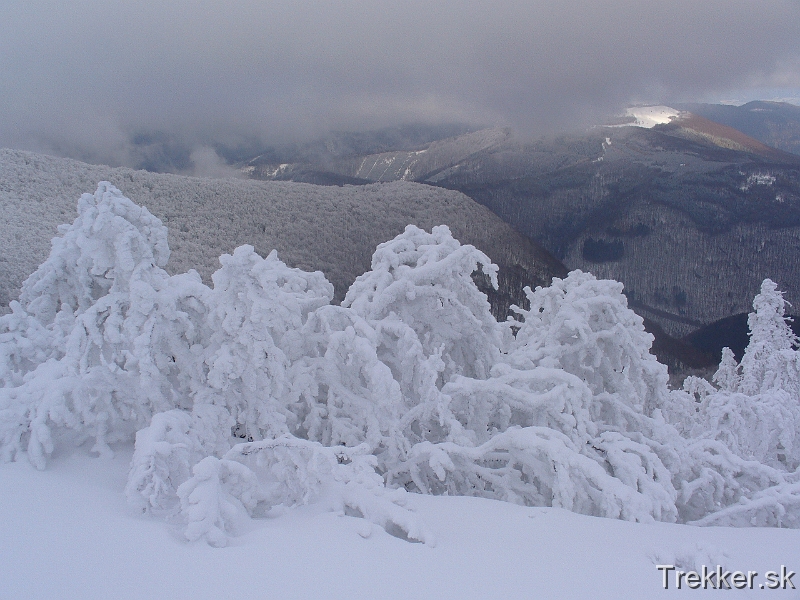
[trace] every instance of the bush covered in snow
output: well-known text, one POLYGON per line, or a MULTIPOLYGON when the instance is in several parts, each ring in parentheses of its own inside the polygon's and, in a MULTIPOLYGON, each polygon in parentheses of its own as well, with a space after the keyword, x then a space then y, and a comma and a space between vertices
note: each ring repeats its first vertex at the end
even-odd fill
POLYGON ((799 341, 793 333, 785 316, 785 300, 774 282, 766 279, 753 303, 754 312, 749 314, 750 341, 741 362, 737 363, 731 350, 725 347, 719 368, 713 377, 714 385, 696 378, 687 378, 683 388, 697 399, 695 410, 684 414, 683 424, 693 438, 723 446, 726 452, 733 455, 731 462, 741 464, 735 470, 755 474, 757 470, 743 465, 758 465, 762 475, 748 483, 748 493, 740 494, 734 489, 739 501, 718 512, 696 516, 702 524, 711 524, 800 526, 800 385, 800 360, 799 341))
POLYGON ((170 276, 162 269, 168 256, 165 226, 110 185, 102 182, 95 194, 81 197, 78 219, 54 240, 50 257, 25 284, 11 314, 0 317, 0 450, 7 461, 24 454, 41 469, 56 445, 94 440, 93 451, 108 454, 111 443, 136 439, 126 494, 142 510, 184 516, 187 537, 222 546, 249 518, 278 506, 322 501, 335 510, 366 518, 405 539, 432 542, 432 535, 402 506, 405 492, 480 496, 629 520, 800 526, 800 365, 796 343, 783 318, 783 299, 771 281, 765 281, 750 320, 752 341, 740 365, 726 352, 714 384, 691 378, 680 392, 668 390, 666 369, 649 353, 652 338, 628 306, 620 284, 577 271, 545 288, 527 289, 530 308, 499 324, 470 276, 479 269, 496 283, 496 268, 483 253, 454 239, 446 226, 427 232, 413 226, 376 249, 370 270, 355 281, 341 306, 332 305, 333 288, 321 273, 289 268, 273 252, 264 259, 247 245, 222 258, 211 289, 194 273, 170 276))

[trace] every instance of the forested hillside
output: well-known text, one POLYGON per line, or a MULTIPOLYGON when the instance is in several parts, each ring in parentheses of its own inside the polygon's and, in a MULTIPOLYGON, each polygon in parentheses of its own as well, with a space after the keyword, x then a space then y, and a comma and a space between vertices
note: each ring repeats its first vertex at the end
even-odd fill
POLYGON ((791 153, 800 154, 800 107, 786 102, 752 101, 740 106, 730 105, 693 103, 678 106, 708 119, 734 128, 756 139, 769 146, 791 153))
POLYGON ((23 280, 47 257, 58 224, 71 221, 78 196, 97 187, 97 181, 108 180, 153 212, 168 227, 171 256, 166 268, 172 274, 195 268, 207 283, 219 264, 218 257, 240 245, 249 243, 264 257, 274 248, 288 265, 309 270, 321 270, 335 286, 336 300, 340 300, 357 275, 370 268, 370 257, 376 245, 400 233, 410 223, 429 230, 444 223, 463 241, 481 248, 501 267, 499 291, 483 286, 490 294, 497 314, 503 319, 510 303, 523 301, 522 287, 548 284, 553 275, 565 275, 563 266, 480 205, 460 193, 407 182, 363 186, 325 187, 292 182, 204 179, 100 166, 19 151, 0 150, 0 208, 4 216, 0 224, 0 310, 6 313, 9 301, 17 296, 23 280))
POLYGON ((692 121, 649 128, 628 127, 597 129, 585 135, 526 146, 510 147, 479 155, 434 178, 430 183, 460 190, 487 207, 552 252, 571 269, 578 268, 622 281, 632 305, 645 316, 659 322, 671 335, 680 335, 729 315, 744 312, 764 277, 776 279, 792 304, 800 300, 800 274, 796 267, 800 241, 800 163, 791 155, 770 151, 759 153, 741 150, 742 139, 734 141, 691 128, 692 121))
POLYGON ((662 118, 655 127, 599 127, 581 134, 524 142, 505 129, 489 129, 464 134, 407 149, 315 162, 274 165, 262 177, 328 183, 410 180, 460 191, 487 207, 521 233, 548 250, 571 269, 579 268, 624 282, 631 305, 644 316, 658 323, 669 334, 679 336, 724 317, 746 311, 763 278, 776 279, 792 304, 800 301, 800 272, 794 267, 800 246, 800 158, 764 144, 772 143, 791 152, 793 145, 767 133, 780 131, 790 138, 794 129, 780 125, 797 112, 795 106, 756 102, 746 107, 722 107, 704 112, 708 118, 664 107, 675 119, 662 118), (732 117, 719 123, 710 119, 718 115, 732 117))

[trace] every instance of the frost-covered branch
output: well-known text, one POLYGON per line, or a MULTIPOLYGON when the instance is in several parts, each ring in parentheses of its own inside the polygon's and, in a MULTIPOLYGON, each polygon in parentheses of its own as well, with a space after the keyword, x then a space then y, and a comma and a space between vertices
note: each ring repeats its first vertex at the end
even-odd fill
POLYGON ((408 492, 471 495, 644 522, 654 520, 741 525, 799 526, 800 408, 800 352, 784 317, 784 302, 774 283, 766 280, 750 314, 751 342, 740 365, 727 351, 713 382, 689 377, 682 390, 669 390, 666 368, 650 353, 652 338, 628 306, 620 284, 577 271, 545 288, 527 289, 530 310, 516 309, 517 320, 498 324, 471 276, 480 269, 496 284, 496 268, 484 253, 458 242, 444 226, 429 233, 413 226, 376 249, 371 270, 356 280, 341 306, 330 305, 334 289, 322 274, 287 267, 273 251, 264 259, 246 245, 223 257, 209 289, 194 272, 170 277, 162 268, 168 256, 165 226, 110 185, 102 182, 95 194, 81 197, 77 221, 62 228, 49 258, 25 284, 20 299, 0 321, 0 456, 9 461, 24 455, 40 469, 59 444, 93 442, 92 450, 105 455, 115 442, 136 440, 126 495, 141 510, 184 517, 187 537, 221 545, 270 507, 320 503, 343 514, 361 517, 404 539, 432 543, 432 535, 405 506, 408 492))

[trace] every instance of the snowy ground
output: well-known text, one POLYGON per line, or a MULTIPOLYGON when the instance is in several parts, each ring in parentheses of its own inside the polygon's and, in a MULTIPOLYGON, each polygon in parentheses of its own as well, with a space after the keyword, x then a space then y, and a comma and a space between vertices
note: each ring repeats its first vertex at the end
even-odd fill
MULTIPOLYGON (((402 599, 663 598, 686 594, 692 597, 717 596, 712 590, 675 590, 672 576, 669 590, 662 590, 662 576, 655 563, 676 563, 687 570, 720 564, 727 570, 758 571, 754 590, 734 590, 734 597, 800 598, 800 590, 759 590, 765 571, 780 569, 781 564, 800 572, 800 530, 704 528, 664 524, 638 524, 584 516, 557 509, 521 507, 497 501, 459 497, 430 497, 411 495, 409 503, 436 535, 436 546, 407 543, 361 520, 307 507, 253 522, 251 530, 220 549, 183 541, 178 530, 158 519, 133 514, 123 495, 132 448, 123 446, 112 460, 91 458, 81 451, 55 456, 43 473, 35 470, 25 461, 0 466, 0 599, 219 599, 224 598, 325 599, 402 599)), ((794 584, 800 589, 800 574, 794 584)))

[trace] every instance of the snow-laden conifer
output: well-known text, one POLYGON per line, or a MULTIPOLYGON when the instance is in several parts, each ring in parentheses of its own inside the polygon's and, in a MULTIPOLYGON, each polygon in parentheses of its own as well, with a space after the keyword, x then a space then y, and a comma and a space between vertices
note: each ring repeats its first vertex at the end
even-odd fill
MULTIPOLYGON (((720 366, 713 378, 719 389, 707 385, 699 396, 698 413, 694 420, 694 436, 713 438, 723 442, 732 452, 746 460, 754 460, 777 469, 793 471, 800 466, 800 352, 797 348, 798 341, 785 317, 785 300, 773 281, 766 279, 753 303, 754 310, 748 317, 750 341, 739 365, 729 349, 724 349, 720 366)), ((691 381, 686 385, 698 385, 691 381)))
POLYGON ((692 460, 684 461, 684 468, 693 471, 683 487, 684 518, 701 524, 734 525, 746 524, 796 527, 800 522, 800 491, 797 486, 800 475, 800 397, 799 377, 800 353, 797 349, 797 341, 785 317, 785 302, 775 283, 767 278, 753 302, 754 312, 749 314, 750 342, 739 365, 729 348, 724 348, 720 365, 713 378, 716 387, 698 378, 689 378, 683 385, 695 400, 696 411, 686 416, 688 435, 696 440, 687 445, 692 460))
POLYGON ((748 321, 750 340, 741 362, 742 378, 737 389, 746 394, 755 394, 781 389, 796 397, 800 397, 800 355, 796 350, 800 342, 793 332, 787 321, 785 310, 786 301, 774 282, 765 278, 760 292, 753 301, 754 312, 749 314, 748 321))

